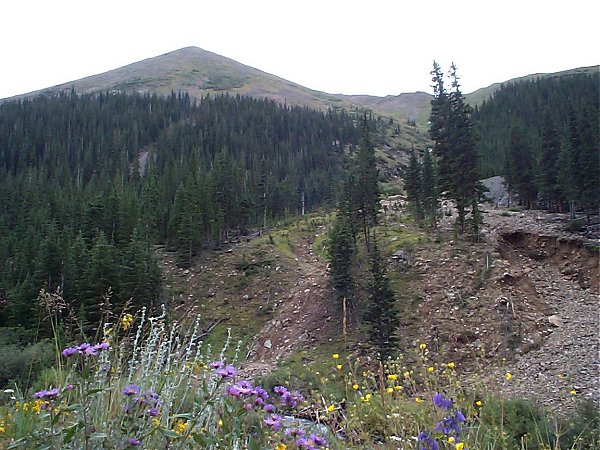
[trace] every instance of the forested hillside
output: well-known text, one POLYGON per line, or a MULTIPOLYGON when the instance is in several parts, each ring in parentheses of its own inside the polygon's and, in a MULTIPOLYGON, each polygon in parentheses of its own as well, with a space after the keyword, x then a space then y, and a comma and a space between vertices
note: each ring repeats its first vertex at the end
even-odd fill
POLYGON ((186 264, 203 247, 217 248, 231 233, 238 234, 286 216, 334 202, 345 151, 351 151, 360 134, 348 114, 282 106, 270 101, 228 96, 206 97, 197 102, 184 95, 164 97, 117 94, 77 95, 73 93, 0 104, 0 325, 35 328, 44 312, 35 302, 40 288, 62 289, 64 298, 85 324, 96 324, 102 312, 101 300, 111 288, 110 303, 118 308, 130 300, 136 305, 149 304, 158 297, 160 276, 152 245, 163 244, 177 252, 181 264, 186 264))
POLYGON ((599 188, 599 123, 600 73, 590 74, 583 73, 567 76, 544 78, 507 84, 495 93, 491 99, 476 107, 473 116, 479 140, 477 144, 480 157, 480 166, 483 177, 503 174, 514 192, 519 194, 522 202, 530 207, 536 204, 564 211, 569 203, 589 210, 597 207, 599 188))

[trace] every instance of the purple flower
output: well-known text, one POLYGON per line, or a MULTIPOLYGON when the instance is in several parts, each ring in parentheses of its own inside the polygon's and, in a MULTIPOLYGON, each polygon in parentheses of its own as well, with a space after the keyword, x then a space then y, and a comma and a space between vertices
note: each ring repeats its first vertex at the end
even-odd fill
POLYGON ((209 366, 214 369, 219 369, 223 367, 224 365, 224 363, 220 361, 214 361, 210 363, 209 366))
POLYGON ((269 403, 264 405, 263 410, 267 413, 272 413, 276 410, 275 409, 274 405, 269 403))
POLYGON ((425 432, 421 432, 419 435, 418 439, 419 443, 419 450, 439 450, 439 446, 436 440, 429 433, 425 432))
POLYGON ((281 425, 281 416, 280 416, 276 414, 271 414, 269 417, 264 419, 264 423, 272 429, 277 432, 280 429, 281 425))
POLYGON ((147 414, 153 417, 156 417, 158 415, 158 411, 157 408, 153 407, 149 409, 148 408, 147 414))
POLYGON ((261 387, 258 387, 254 388, 254 394, 258 397, 264 400, 268 399, 269 397, 269 395, 266 390, 261 387))
POLYGON ((61 389, 57 388, 56 388, 48 390, 44 390, 34 393, 34 397, 38 399, 53 399, 57 397, 61 389))
POLYGON ((327 447, 328 444, 326 439, 318 435, 313 433, 310 438, 311 441, 320 446, 327 447))
POLYGON ((87 356, 95 356, 98 354, 98 350, 94 347, 96 346, 88 346, 83 352, 84 355, 87 356))
POLYGON ((291 437, 295 439, 302 438, 305 436, 305 432, 303 429, 299 428, 289 428, 284 431, 284 434, 291 437))
POLYGON ((134 438, 130 438, 128 442, 130 442, 128 443, 133 446, 137 446, 142 442, 139 440, 134 438))
POLYGON ((130 396, 131 395, 136 395, 140 393, 140 389, 139 386, 135 385, 127 385, 121 392, 122 394, 130 396))
POLYGON ((103 343, 96 344, 94 347, 95 350, 100 351, 109 349, 110 347, 109 343, 105 342, 101 342, 103 343))
POLYGON ((74 347, 67 347, 62 351, 62 355, 66 357, 69 357, 74 355, 78 353, 78 349, 74 347))
POLYGON ((227 394, 235 397, 239 397, 241 394, 241 392, 238 386, 236 385, 231 385, 226 388, 226 392, 227 394))
POLYGON ((215 373, 223 378, 232 378, 237 374, 237 370, 231 365, 227 365, 226 367, 215 370, 215 373))
POLYGON ((65 390, 70 391, 74 390, 74 388, 73 384, 67 384, 69 385, 65 386, 65 390))
POLYGON ((83 343, 76 347, 76 348, 80 354, 84 354, 86 351, 86 350, 90 348, 92 346, 88 343, 83 343))
POLYGON ((283 395, 283 394, 288 392, 288 391, 285 387, 281 386, 276 386, 274 389, 274 391, 276 394, 283 395))
POLYGON ((435 393, 432 399, 433 404, 437 407, 441 408, 445 410, 450 410, 452 407, 452 401, 449 399, 438 393, 435 393))
POLYGON ((253 405, 249 403, 246 403, 244 406, 244 407, 248 412, 252 411, 253 407, 253 405))

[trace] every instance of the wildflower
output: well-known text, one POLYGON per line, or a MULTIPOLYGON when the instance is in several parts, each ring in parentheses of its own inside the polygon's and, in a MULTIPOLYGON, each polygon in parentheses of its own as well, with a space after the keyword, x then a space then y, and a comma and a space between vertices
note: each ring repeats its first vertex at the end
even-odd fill
POLYGON ((341 370, 342 369, 342 365, 341 364, 337 364, 339 365, 336 365, 337 370, 341 370))
POLYGON ((408 379, 409 377, 410 379, 410 373, 409 371, 405 371, 403 374, 404 378, 408 379))
POLYGON ((227 365, 226 367, 215 370, 215 373, 223 378, 233 378, 237 373, 237 371, 234 366, 230 365, 227 365))
POLYGON ((399 385, 395 386, 394 385, 394 389, 395 391, 399 391, 403 389, 403 387, 399 385))
POLYGON ((284 434, 291 437, 295 439, 299 438, 303 438, 305 436, 305 432, 303 429, 299 428, 289 428, 284 431, 284 434))
POLYGON ((142 442, 139 440, 134 438, 130 438, 128 442, 130 442, 128 443, 133 446, 137 446, 142 442))
POLYGON ((328 412, 333 412, 335 410, 335 406, 332 404, 328 406, 327 409, 328 412))
POLYGON ((398 374, 388 374, 387 377, 388 380, 392 381, 396 381, 398 376, 396 375, 398 374))
POLYGON ((281 426, 281 416, 280 416, 276 414, 272 414, 267 418, 263 420, 265 424, 275 431, 278 432, 281 426))
POLYGON ((68 358, 69 357, 79 353, 78 349, 74 347, 67 347, 62 351, 62 355, 68 358))
POLYGON ((0 434, 2 434, 6 432, 5 422, 2 420, 0 420, 0 434))
POLYGON ((445 410, 450 410, 452 407, 452 402, 451 400, 446 398, 442 395, 438 393, 437 393, 433 395, 432 401, 434 405, 435 406, 441 408, 445 410))
POLYGON ((110 344, 107 342, 103 342, 98 344, 97 344, 93 347, 98 351, 106 350, 110 348, 110 344))
POLYGON ((511 373, 510 372, 506 372, 505 377, 506 381, 510 381, 512 377, 511 373))
POLYGON ((334 360, 340 359, 339 358, 339 354, 335 353, 337 354, 333 354, 332 357, 334 360))
POLYGON ((455 438, 452 436, 450 436, 447 441, 450 444, 454 444, 455 442, 455 438))
POLYGON ((217 424, 219 428, 223 426, 223 424, 224 424, 222 419, 219 419, 217 423, 217 424))
POLYGON ((178 419, 175 423, 173 430, 176 433, 181 435, 182 434, 187 430, 188 425, 188 421, 182 419, 178 419))
POLYGON ((272 413, 276 410, 275 409, 274 405, 269 403, 264 405, 263 410, 267 413, 272 413))
POLYGON ((121 393, 128 396, 140 394, 140 389, 138 385, 127 385, 121 392, 121 393))
POLYGON ((44 390, 34 393, 34 397, 38 399, 42 399, 45 398, 49 399, 53 399, 57 397, 61 389, 57 388, 56 388, 48 390, 44 390))
POLYGON ((355 384, 352 385, 352 387, 354 390, 358 390, 359 389, 359 385, 355 383, 355 384))
POLYGON ((459 443, 455 445, 455 450, 463 450, 464 448, 464 443, 462 442, 459 443))
POLYGON ((158 411, 157 408, 153 407, 147 410, 147 414, 151 416, 152 417, 156 417, 158 415, 158 411))
POLYGON ((434 437, 430 434, 426 432, 421 432, 418 437, 419 445, 419 450, 439 450, 439 446, 437 442, 434 437))
POLYGON ((133 316, 130 314, 128 313, 124 315, 121 321, 121 324, 124 331, 128 330, 131 326, 133 322, 133 316))
POLYGON ((483 401, 479 400, 475 402, 476 406, 480 407, 482 406, 482 402, 483 401))
POLYGON ((573 397, 574 396, 577 394, 577 391, 573 389, 573 390, 570 391, 570 393, 573 397))
POLYGON ((425 350, 427 347, 428 346, 424 343, 421 343, 419 347, 421 350, 425 350))
POLYGON ((284 443, 279 443, 275 448, 275 450, 285 450, 287 449, 287 445, 284 443))
POLYGON ((416 397, 415 400, 415 402, 419 404, 422 403, 422 399, 420 397, 416 397))
POLYGON ((210 363, 209 366, 214 369, 219 369, 223 367, 224 365, 224 363, 220 361, 214 361, 210 363))
POLYGON ((151 423, 153 427, 157 427, 159 426, 161 422, 160 423, 160 419, 156 418, 153 418, 151 422, 151 423))
POLYGON ((431 366, 427 368, 427 372, 430 373, 432 373, 434 371, 434 367, 432 366, 431 366))
POLYGON ((455 363, 453 362, 449 362, 447 365, 448 368, 453 369, 455 368, 455 363))
POLYGON ((387 393, 392 394, 394 392, 394 388, 390 387, 389 386, 386 390, 387 393))
POLYGON ((69 385, 65 386, 65 390, 70 391, 74 390, 74 385, 72 384, 67 384, 69 385))

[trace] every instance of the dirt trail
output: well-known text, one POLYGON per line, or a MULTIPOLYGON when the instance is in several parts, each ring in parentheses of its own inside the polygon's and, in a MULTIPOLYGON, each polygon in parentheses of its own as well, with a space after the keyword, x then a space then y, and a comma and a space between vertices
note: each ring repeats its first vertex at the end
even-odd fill
POLYGON ((254 343, 249 353, 248 362, 242 365, 242 370, 254 376, 263 374, 273 369, 280 360, 284 359, 294 351, 302 348, 309 349, 314 348, 330 336, 337 322, 334 313, 333 304, 326 298, 329 294, 327 273, 325 265, 312 253, 312 243, 307 239, 303 239, 296 244, 294 251, 297 261, 297 280, 295 285, 286 297, 280 300, 277 304, 274 315, 255 338, 254 343))

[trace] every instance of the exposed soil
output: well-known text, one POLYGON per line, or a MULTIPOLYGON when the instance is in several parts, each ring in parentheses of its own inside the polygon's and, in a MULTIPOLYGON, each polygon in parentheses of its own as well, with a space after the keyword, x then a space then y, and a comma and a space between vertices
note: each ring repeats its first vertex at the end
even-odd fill
MULTIPOLYGON (((483 242, 475 244, 452 238, 450 227, 454 217, 444 217, 438 242, 422 243, 414 250, 408 267, 398 268, 390 264, 390 270, 403 270, 413 300, 402 304, 401 348, 412 346, 417 338, 426 343, 446 361, 454 360, 460 370, 484 379, 509 396, 529 397, 561 410, 574 405, 572 391, 579 397, 598 398, 599 361, 598 243, 564 231, 566 217, 536 212, 513 213, 499 208, 486 211, 483 242), (506 370, 514 374, 510 383, 503 380, 506 370)), ((263 376, 294 351, 316 348, 339 334, 341 325, 333 304, 325 265, 312 252, 313 235, 303 234, 293 249, 295 258, 285 258, 241 245, 233 245, 230 250, 189 270, 173 269, 182 309, 191 305, 224 320, 242 314, 247 331, 255 330, 255 337, 249 341, 248 360, 240 365, 247 377, 263 376), (245 280, 238 267, 243 253, 261 269, 241 286, 234 286, 245 280), (261 266, 260 259, 272 261, 261 266), (216 313, 221 307, 226 312, 216 313)))

